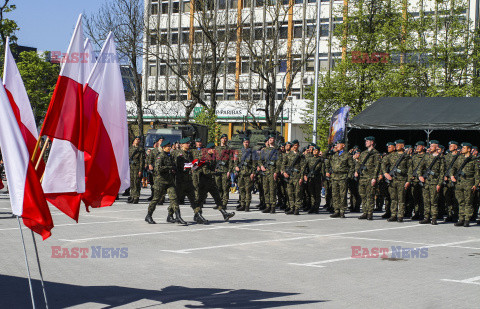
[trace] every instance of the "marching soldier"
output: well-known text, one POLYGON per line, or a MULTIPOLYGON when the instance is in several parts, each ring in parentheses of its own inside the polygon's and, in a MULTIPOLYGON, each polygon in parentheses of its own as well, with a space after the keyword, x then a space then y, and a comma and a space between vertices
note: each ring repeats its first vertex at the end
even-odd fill
POLYGON ((152 216, 157 204, 164 195, 168 193, 170 204, 168 211, 169 215, 168 216, 167 222, 173 222, 186 225, 186 222, 181 217, 176 193, 175 182, 176 167, 174 159, 170 152, 171 150, 171 143, 165 139, 161 144, 162 150, 155 160, 155 164, 154 168, 155 174, 155 187, 154 196, 148 207, 148 212, 145 221, 150 224, 156 224, 152 217, 152 216), (174 221, 171 218, 173 212, 175 216, 174 221))
POLYGON ((332 202, 334 209, 334 213, 329 217, 336 218, 345 218, 345 213, 347 206, 347 180, 353 176, 354 170, 354 164, 352 156, 344 149, 345 145, 344 141, 340 141, 336 143, 334 150, 336 152, 331 156, 329 161, 327 161, 327 171, 326 176, 331 178, 332 190, 332 202))
POLYGON ((227 221, 236 214, 234 213, 227 213, 223 207, 221 198, 215 183, 215 179, 214 179, 217 162, 217 158, 215 156, 215 143, 209 143, 206 148, 207 148, 207 152, 203 159, 201 160, 205 162, 200 166, 200 164, 198 165, 199 177, 199 188, 198 197, 196 203, 198 207, 203 208, 203 204, 207 197, 208 193, 212 196, 214 200, 218 210, 222 213, 224 220, 227 221))
POLYGON ((424 159, 420 165, 418 173, 418 178, 423 188, 424 215, 424 219, 418 223, 423 224, 427 224, 431 222, 432 225, 437 225, 438 209, 438 204, 439 194, 443 180, 443 176, 445 171, 444 163, 443 159, 437 150, 439 142, 433 139, 430 143, 429 154, 426 154, 424 159))
MULTIPOLYGON (((203 147, 202 141, 201 138, 196 138, 195 141, 195 147, 192 151, 193 156, 194 160, 198 160, 199 161, 203 160, 203 158, 206 152, 203 147)), ((198 199, 199 185, 199 173, 198 169, 192 171, 192 179, 195 190, 195 194, 196 200, 198 199)))
MULTIPOLYGON (((223 209, 227 209, 228 199, 229 201, 230 181, 230 174, 233 167, 233 159, 232 161, 233 154, 231 150, 227 145, 228 138, 226 134, 223 134, 220 139, 220 146, 216 146, 217 165, 216 169, 215 182, 219 192, 222 201, 222 205, 223 209)), ((217 209, 216 205, 213 209, 217 209)))
POLYGON ((260 159, 258 163, 260 170, 264 173, 263 180, 263 189, 266 208, 261 212, 266 213, 275 213, 276 203, 276 195, 278 176, 280 172, 280 166, 278 150, 275 147, 275 136, 271 134, 267 142, 267 146, 262 150, 260 155, 260 159))
POLYGON ((140 136, 137 136, 134 140, 129 150, 130 172, 130 197, 127 202, 128 203, 138 204, 139 200, 141 187, 142 169, 144 165, 145 155, 142 148, 140 146, 140 136))
MULTIPOLYGON (((146 200, 150 201, 153 199, 154 191, 154 179, 153 175, 154 171, 155 159, 159 156, 157 155, 161 152, 161 148, 160 146, 164 139, 164 137, 160 136, 158 140, 154 145, 154 147, 151 151, 147 158, 147 161, 149 173, 149 181, 151 185, 151 196, 146 200)), ((160 201, 159 204, 163 204, 163 201, 160 201)))
POLYGON ((250 141, 247 136, 243 141, 243 147, 240 151, 238 155, 238 160, 236 161, 236 165, 235 170, 238 174, 238 183, 240 199, 240 204, 238 209, 236 210, 250 212, 250 206, 252 194, 251 192, 255 175, 254 150, 250 146, 250 141))
POLYGON ((292 149, 285 158, 283 168, 283 174, 287 183, 287 190, 289 201, 289 209, 285 214, 290 214, 299 215, 299 211, 302 206, 303 201, 302 190, 302 184, 304 180, 303 176, 305 171, 305 159, 303 154, 299 150, 299 143, 297 139, 292 142, 292 149))
POLYGON ((455 226, 460 226, 469 227, 470 219, 473 214, 473 204, 472 206, 475 191, 480 181, 480 176, 479 172, 478 161, 472 156, 471 152, 472 144, 464 142, 462 145, 461 154, 454 164, 452 169, 450 178, 453 183, 455 183, 455 195, 458 201, 459 207, 459 218, 455 226))
MULTIPOLYGON (((277 204, 281 210, 284 210, 286 207, 287 194, 286 191, 286 184, 283 176, 282 173, 279 173, 278 176, 277 188, 278 202, 277 204)), ((280 167, 280 169, 283 164, 283 162, 285 154, 285 143, 282 143, 278 152, 278 163, 277 163, 280 167)))
POLYGON ((406 190, 410 184, 409 180, 412 176, 408 174, 410 167, 410 158, 404 150, 405 141, 400 139, 395 142, 396 151, 389 155, 383 163, 382 169, 387 182, 389 182, 389 192, 392 200, 391 217, 387 220, 390 222, 398 221, 399 222, 403 222, 405 211, 405 202, 406 190))
POLYGON ((322 179, 324 172, 324 158, 320 154, 320 148, 316 145, 312 152, 312 156, 306 159, 306 172, 307 174, 304 179, 306 183, 310 197, 310 203, 308 213, 318 213, 321 202, 322 179))
POLYGON ((375 196, 374 191, 377 179, 381 169, 381 157, 379 152, 374 148, 375 144, 375 139, 373 136, 365 137, 365 145, 367 149, 361 153, 359 159, 356 163, 354 177, 359 180, 359 193, 361 197, 363 214, 358 218, 361 219, 373 220, 373 213, 375 201, 375 196))

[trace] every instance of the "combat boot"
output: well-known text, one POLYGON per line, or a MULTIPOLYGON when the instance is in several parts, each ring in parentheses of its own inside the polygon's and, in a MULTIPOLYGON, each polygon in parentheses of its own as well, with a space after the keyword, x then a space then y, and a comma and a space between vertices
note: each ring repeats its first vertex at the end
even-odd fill
POLYGON ((470 221, 469 220, 465 220, 464 225, 462 226, 467 227, 471 226, 470 225, 470 221))
POLYGON ((286 213, 288 215, 294 214, 294 209, 290 209, 284 213, 286 213))
POLYGON ((271 207, 270 214, 275 214, 276 210, 276 207, 271 207))
POLYGON ((341 213, 340 211, 339 217, 341 218, 345 218, 345 215, 343 211, 341 213))
POLYGON ((371 220, 369 221, 373 220, 373 214, 368 214, 367 216, 367 220, 371 220))
POLYGON ((130 196, 130 188, 126 189, 122 195, 123 196, 130 196))
POLYGON ((403 220, 403 217, 398 217, 397 220, 397 222, 401 223, 405 222, 403 220))
POLYGON ((391 217, 391 211, 389 210, 387 210, 382 216, 383 219, 386 219, 391 217))
POLYGON ((436 217, 432 217, 431 224, 434 225, 438 225, 437 218, 436 217))
POLYGON ((225 221, 229 221, 229 219, 233 217, 235 214, 234 212, 230 213, 227 213, 224 209, 220 209, 221 214, 222 213, 224 220, 225 221))
POLYGON ((128 203, 130 204, 133 203, 133 198, 132 197, 128 197, 127 202, 128 203))
POLYGON ((297 207, 294 211, 294 215, 300 215, 299 210, 297 207))
POLYGON ((420 215, 417 213, 416 213, 412 216, 411 220, 419 220, 420 219, 420 215))
POLYGON ((180 211, 178 208, 175 212, 175 222, 183 225, 187 225, 187 221, 186 223, 181 217, 180 211))
POLYGON ((156 224, 156 223, 153 219, 150 213, 149 212, 145 218, 145 221, 150 224, 156 224))
POLYGON ((336 212, 331 215, 329 216, 332 218, 336 218, 340 217, 340 213, 338 212, 336 212))
POLYGON ((245 205, 239 205, 241 206, 237 207, 237 211, 244 211, 246 209, 245 205))
POLYGON ((263 211, 262 209, 262 213, 269 213, 270 211, 270 207, 266 207, 263 211))
POLYGON ((139 202, 139 198, 134 198, 133 200, 133 204, 138 204, 139 202))
POLYGON ((169 213, 166 220, 168 223, 174 223, 176 222, 174 218, 172 213, 169 213))
POLYGON ((209 223, 208 220, 207 220, 203 217, 201 213, 197 212, 199 213, 196 213, 194 217, 194 221, 198 223, 199 224, 203 224, 205 225, 209 223))
POLYGON ((386 221, 391 222, 396 222, 397 221, 397 217, 396 216, 392 216, 386 221))
POLYGON ((460 226, 464 226, 465 221, 463 220, 459 220, 458 222, 453 225, 459 227, 460 226))
POLYGON ((312 208, 308 211, 308 214, 317 214, 319 213, 319 209, 316 207, 312 208))
POLYGON ((418 223, 422 224, 427 224, 431 223, 429 216, 426 216, 423 220, 418 223))
POLYGON ((248 202, 245 206, 244 210, 246 211, 244 212, 250 212, 250 205, 248 202))
POLYGON ((450 215, 449 215, 445 218, 444 222, 453 222, 453 217, 450 215))
POLYGON ((362 220, 367 219, 367 217, 368 217, 366 213, 364 213, 357 219, 362 220))

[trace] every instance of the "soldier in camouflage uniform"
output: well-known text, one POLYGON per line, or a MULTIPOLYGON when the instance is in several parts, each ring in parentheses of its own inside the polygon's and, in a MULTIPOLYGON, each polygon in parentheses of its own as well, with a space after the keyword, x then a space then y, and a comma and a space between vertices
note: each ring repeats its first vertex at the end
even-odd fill
POLYGON ((240 199, 240 204, 237 210, 242 211, 250 211, 250 206, 252 194, 251 192, 255 175, 256 164, 254 160, 254 150, 250 146, 250 142, 249 138, 244 138, 243 143, 243 147, 238 154, 236 163, 235 170, 238 174, 238 183, 240 199))
MULTIPOLYGON (((277 205, 278 205, 280 209, 284 210, 286 207, 286 184, 283 176, 280 172, 278 175, 277 190, 277 194, 278 200, 277 205)), ((286 144, 282 143, 278 152, 278 163, 280 167, 283 165, 283 161, 285 153, 285 145, 286 144)))
MULTIPOLYGON (((157 203, 160 201, 161 197, 168 193, 170 202, 169 213, 171 212, 175 213, 175 218, 173 222, 175 222, 186 225, 186 222, 181 217, 176 193, 175 182, 176 167, 174 159, 170 153, 171 149, 171 143, 168 141, 163 141, 161 145, 162 151, 155 160, 154 172, 155 178, 155 187, 154 196, 148 207, 148 212, 145 221, 150 224, 155 224, 152 215, 155 210, 157 203)), ((168 220, 167 222, 172 222, 172 220, 168 220)))
MULTIPOLYGON (((332 182, 329 176, 325 178, 324 184, 325 188, 325 204, 324 208, 326 208, 330 213, 334 213, 333 203, 332 196, 332 182)), ((326 167, 331 165, 327 164, 331 159, 334 153, 334 146, 330 146, 332 147, 326 151, 324 155, 325 161, 325 174, 327 173, 331 173, 331 171, 326 167)))
POLYGON ((408 212, 415 211, 415 213, 412 218, 412 220, 421 220, 424 216, 424 211, 423 188, 418 179, 420 166, 422 165, 425 160, 426 156, 425 147, 425 142, 419 141, 415 144, 416 148, 416 153, 412 157, 411 163, 412 167, 412 178, 410 179, 411 183, 412 196, 413 200, 412 204, 413 208, 408 212))
POLYGON ((459 207, 459 219, 455 226, 462 226, 469 227, 471 218, 473 214, 473 202, 474 194, 480 181, 480 176, 478 162, 472 155, 471 152, 472 145, 469 143, 462 143, 461 155, 459 157, 455 162, 452 169, 450 178, 453 183, 455 183, 455 195, 458 201, 459 207))
POLYGON ((335 148, 334 147, 335 152, 327 163, 327 171, 326 176, 331 177, 332 185, 332 201, 335 213, 330 216, 333 218, 345 218, 345 213, 347 206, 347 180, 353 177, 354 169, 354 164, 352 156, 344 149, 345 145, 344 141, 340 141, 336 143, 335 148))
POLYGON ((381 197, 381 200, 382 204, 380 208, 385 204, 385 213, 381 216, 383 219, 387 219, 391 217, 391 206, 392 202, 389 191, 388 190, 388 185, 383 175, 383 161, 388 160, 388 156, 395 152, 395 144, 389 141, 386 145, 387 149, 387 153, 382 156, 382 173, 379 177, 378 186, 381 197))
MULTIPOLYGON (((149 173, 149 180, 151 187, 151 196, 146 200, 150 201, 153 199, 154 191, 154 179, 153 175, 154 171, 155 160, 158 156, 161 151, 161 147, 160 146, 163 141, 164 141, 164 137, 160 136, 158 140, 154 145, 154 147, 150 152, 150 153, 147 158, 147 161, 149 173)), ((159 205, 163 205, 163 201, 159 201, 159 205)))
POLYGON ((452 169, 455 162, 459 157, 458 146, 458 142, 454 141, 449 141, 449 152, 445 156, 445 173, 443 185, 443 194, 447 217, 445 218, 445 222, 453 222, 458 219, 458 204, 455 195, 455 185, 451 182, 449 177, 451 174, 452 169))
MULTIPOLYGON (((232 170, 233 166, 233 152, 227 145, 228 138, 226 134, 223 134, 220 139, 220 146, 216 146, 217 165, 215 179, 216 185, 219 191, 220 196, 222 201, 222 205, 223 209, 227 209, 228 202, 231 183, 230 182, 230 174, 232 170)), ((217 209, 215 205, 214 209, 217 209)))
POLYGON ((320 156, 320 149, 317 145, 312 152, 312 156, 306 159, 306 166, 305 170, 306 174, 304 180, 308 189, 308 193, 310 196, 310 203, 308 213, 318 213, 321 201, 322 180, 324 173, 324 158, 320 156))
POLYGON ((362 152, 361 153, 357 162, 356 163, 354 177, 358 179, 359 187, 359 193, 361 197, 363 215, 358 218, 361 219, 373 220, 373 215, 375 200, 374 190, 378 176, 381 170, 381 157, 379 152, 374 148, 375 144, 375 139, 373 136, 365 137, 365 145, 367 149, 362 152))
POLYGON ((267 145, 261 152, 259 161, 257 162, 258 166, 263 174, 263 186, 264 196, 266 207, 262 212, 265 213, 275 213, 276 205, 276 199, 278 175, 280 174, 280 168, 279 153, 275 146, 275 136, 271 135, 268 140, 267 145))
POLYGON ((259 162, 261 153, 264 147, 265 148, 266 147, 268 143, 268 139, 265 139, 264 145, 259 149, 255 152, 254 158, 255 158, 256 171, 256 175, 254 185, 256 187, 259 197, 259 203, 258 208, 262 211, 266 209, 266 205, 264 187, 264 173, 262 172, 258 162, 259 162))
POLYGON ((402 139, 395 141, 396 149, 397 151, 390 154, 382 163, 382 169, 384 173, 384 177, 390 182, 389 187, 389 192, 392 200, 391 217, 387 220, 390 222, 398 221, 399 222, 403 222, 405 211, 405 202, 406 190, 410 184, 408 180, 412 177, 409 173, 410 169, 411 161, 404 148, 405 143, 402 139))
POLYGON ((221 199, 217 188, 215 182, 215 171, 217 163, 217 159, 215 156, 215 144, 210 142, 207 146, 207 151, 206 155, 202 158, 203 164, 198 166, 199 178, 199 188, 198 197, 196 203, 199 207, 203 208, 203 204, 207 197, 208 193, 210 193, 214 200, 218 210, 222 213, 224 220, 227 221, 236 214, 234 213, 227 213, 223 207, 221 199))
POLYGON ((437 225, 438 209, 438 204, 439 194, 443 180, 443 176, 445 172, 445 166, 443 157, 437 152, 439 142, 433 139, 430 143, 430 153, 425 155, 425 157, 420 166, 418 172, 418 179, 423 185, 424 218, 419 224, 427 224, 431 222, 432 225, 437 225))
POLYGON ((305 158, 303 154, 299 151, 299 143, 297 139, 292 142, 292 149, 285 158, 282 168, 284 177, 287 182, 287 190, 289 201, 289 209, 285 214, 290 214, 299 215, 299 211, 302 206, 303 201, 302 190, 302 185, 304 180, 305 166, 305 158))
MULTIPOLYGON (((204 160, 204 157, 206 153, 206 151, 203 147, 201 138, 196 138, 195 141, 195 147, 192 151, 193 156, 194 160, 198 160, 199 161, 204 160)), ((195 190, 195 194, 196 200, 198 199, 199 185, 199 173, 198 169, 196 169, 192 171, 192 179, 195 190)))
POLYGON ((144 166, 145 154, 143 150, 140 146, 140 138, 138 135, 133 142, 133 143, 129 150, 130 170, 130 197, 127 202, 130 203, 138 204, 139 200, 141 187, 142 167, 144 166))

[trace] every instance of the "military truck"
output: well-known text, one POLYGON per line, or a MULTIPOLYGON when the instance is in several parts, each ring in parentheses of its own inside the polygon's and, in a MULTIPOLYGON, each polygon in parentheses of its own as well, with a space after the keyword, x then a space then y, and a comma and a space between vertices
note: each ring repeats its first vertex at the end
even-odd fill
POLYGON ((197 124, 164 124, 162 128, 156 129, 152 129, 148 130, 145 140, 145 148, 148 149, 153 148, 153 146, 158 140, 160 136, 164 136, 164 138, 172 143, 174 143, 185 137, 191 137, 192 141, 197 138, 201 138, 204 144, 206 143, 208 136, 208 126, 197 124))
POLYGON ((257 129, 253 130, 249 130, 241 131, 237 130, 237 134, 234 134, 231 139, 227 145, 233 149, 241 149, 243 146, 243 140, 246 136, 250 138, 250 146, 255 149, 259 149, 261 147, 265 145, 265 141, 268 136, 272 135, 276 135, 276 146, 279 146, 279 144, 284 142, 284 139, 278 131, 268 130, 260 130, 257 129))

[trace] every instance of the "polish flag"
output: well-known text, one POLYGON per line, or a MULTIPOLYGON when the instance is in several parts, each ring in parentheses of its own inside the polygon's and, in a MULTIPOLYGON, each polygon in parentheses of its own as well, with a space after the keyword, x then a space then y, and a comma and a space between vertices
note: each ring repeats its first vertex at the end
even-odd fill
MULTIPOLYGON (((20 74, 10 49, 9 42, 9 38, 7 38, 5 46, 5 53, 3 79, 3 83, 11 106, 30 155, 32 157, 38 138, 38 133, 34 116, 29 99, 20 74)), ((45 166, 43 160, 40 160, 40 164, 37 173, 41 178, 45 166)), ((40 151, 37 151, 37 156, 33 161, 36 165, 40 151)))
POLYGON ((114 40, 110 32, 85 87, 84 95, 85 123, 86 130, 85 139, 86 166, 86 189, 83 199, 86 206, 99 207, 109 206, 113 204, 119 192, 124 190, 130 186, 127 121, 126 104, 121 73, 114 40))
POLYGON ((9 190, 12 211, 14 215, 21 216, 25 225, 35 232, 41 235, 44 240, 50 237, 53 226, 53 221, 40 184, 39 179, 31 162, 30 158, 30 154, 25 143, 22 133, 4 87, 0 84, 0 147, 2 152, 9 190))
POLYGON ((82 15, 80 15, 77 22, 67 53, 62 60, 63 64, 42 128, 41 136, 45 135, 53 139, 49 157, 46 165, 44 177, 42 184, 47 200, 63 212, 78 222, 81 194, 85 192, 85 178, 83 128, 83 85, 86 79, 86 63, 84 45, 84 37, 82 23, 82 15))

